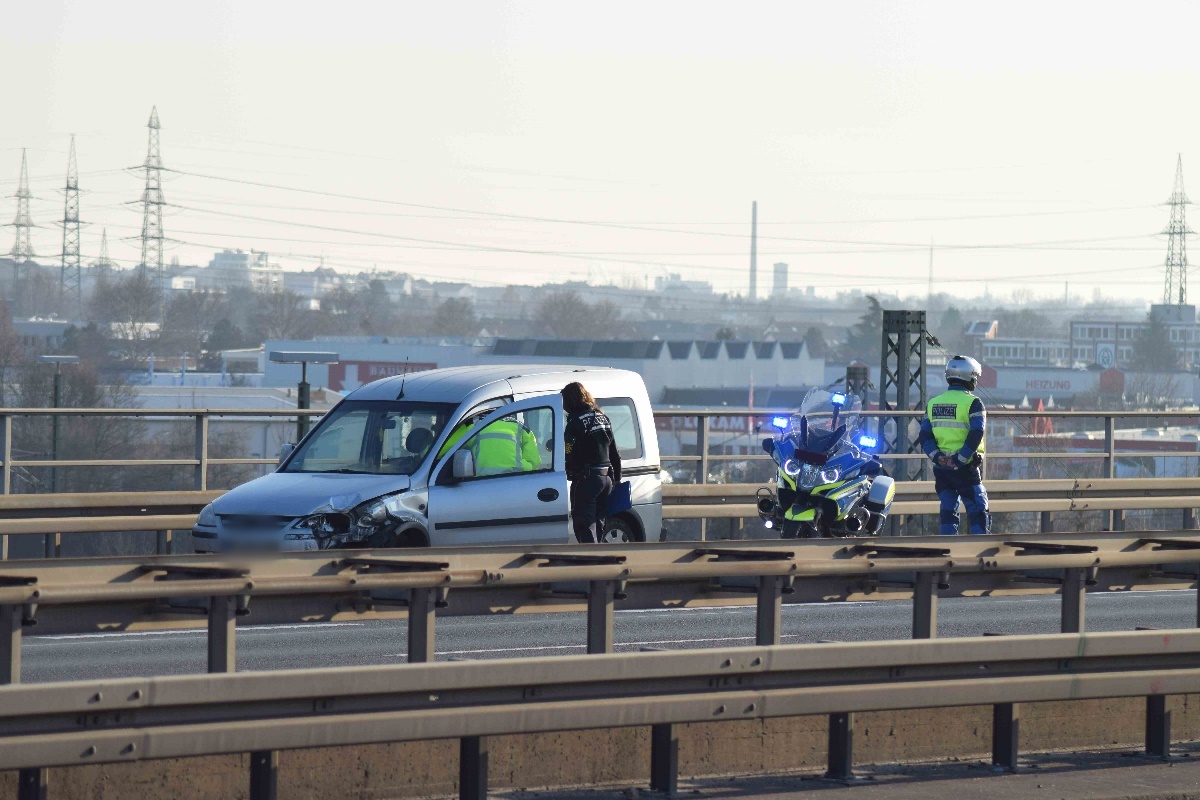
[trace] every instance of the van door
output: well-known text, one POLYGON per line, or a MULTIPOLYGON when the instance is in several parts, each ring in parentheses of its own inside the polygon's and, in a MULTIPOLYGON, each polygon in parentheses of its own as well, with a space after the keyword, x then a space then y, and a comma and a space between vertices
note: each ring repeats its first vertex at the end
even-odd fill
POLYGON ((562 448, 564 418, 560 394, 556 393, 528 398, 501 407, 483 419, 436 464, 430 483, 427 515, 430 523, 430 542, 432 546, 523 543, 564 543, 570 540, 569 505, 564 453, 562 448), (475 466, 475 476, 456 480, 452 471, 456 452, 471 452, 475 466))

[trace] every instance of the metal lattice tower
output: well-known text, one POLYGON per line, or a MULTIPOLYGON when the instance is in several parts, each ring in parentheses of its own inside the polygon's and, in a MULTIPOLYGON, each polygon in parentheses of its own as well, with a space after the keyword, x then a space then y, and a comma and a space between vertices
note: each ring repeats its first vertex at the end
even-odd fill
POLYGON ((28 182, 27 160, 24 148, 22 154, 19 184, 15 196, 18 202, 16 216, 10 226, 15 228, 15 240, 10 255, 14 262, 13 273, 12 296, 11 300, 15 302, 14 313, 21 304, 23 293, 23 279, 26 266, 35 256, 31 240, 31 231, 34 226, 31 217, 29 204, 32 197, 28 182))
MULTIPOLYGON (((147 126, 149 130, 147 157, 142 167, 145 172, 145 186, 142 199, 143 204, 142 249, 139 269, 142 277, 146 278, 146 271, 155 269, 161 296, 164 282, 164 251, 163 212, 164 201, 161 176, 162 170, 159 137, 160 125, 156 107, 154 107, 147 126)), ((163 314, 160 300, 160 322, 163 314)))
POLYGON ((108 272, 113 267, 109 254, 107 235, 107 229, 102 229, 102 237, 100 247, 99 258, 91 264, 97 270, 97 277, 106 277, 108 272))
POLYGON ((79 186, 74 134, 71 138, 65 189, 64 215, 61 223, 63 228, 62 253, 59 290, 60 298, 60 314, 76 313, 76 319, 82 319, 81 259, 80 250, 79 186))
POLYGON ((1173 190, 1168 202, 1171 210, 1169 224, 1163 232, 1168 235, 1168 251, 1165 264, 1164 305, 1174 304, 1183 305, 1187 302, 1187 273, 1188 269, 1186 236, 1194 232, 1186 226, 1186 207, 1190 202, 1185 194, 1184 187, 1181 154, 1177 158, 1177 166, 1173 190))
MULTIPOLYGON (((882 355, 880 377, 879 398, 880 412, 922 410, 927 400, 926 381, 926 348, 927 340, 925 311, 896 311, 884 310, 882 325, 882 355)), ((881 429, 885 451, 900 454, 917 452, 915 431, 920 421, 906 417, 897 417, 881 429)), ((905 461, 899 461, 892 471, 893 477, 899 480, 911 479, 914 472, 905 461)))
MULTIPOLYGON (((898 416, 889 420, 882 412, 923 410, 927 402, 926 372, 928 336, 925 311, 884 310, 882 322, 882 352, 879 394, 879 433, 881 451, 904 455, 921 452, 918 446, 919 418, 898 416)), ((895 480, 914 480, 923 476, 924 459, 918 461, 898 460, 889 465, 889 471, 895 480)), ((888 522, 890 536, 899 535, 913 524, 912 519, 905 525, 900 515, 892 515, 888 522)), ((909 532, 918 533, 924 531, 923 522, 916 522, 918 528, 909 532)))
POLYGON ((18 201, 16 216, 11 224, 16 230, 15 242, 10 254, 17 263, 24 263, 30 261, 35 255, 31 241, 31 231, 34 225, 31 219, 29 203, 32 197, 29 187, 26 154, 23 148, 18 190, 15 195, 18 201))

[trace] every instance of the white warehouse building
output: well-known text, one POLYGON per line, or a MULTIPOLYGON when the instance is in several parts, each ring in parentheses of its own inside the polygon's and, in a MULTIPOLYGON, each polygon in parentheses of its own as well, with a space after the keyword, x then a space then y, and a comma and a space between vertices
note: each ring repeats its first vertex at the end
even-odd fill
MULTIPOLYGON (((762 408, 795 403, 791 397, 803 388, 824 383, 825 362, 809 353, 802 342, 614 340, 485 339, 356 337, 331 337, 312 340, 266 342, 266 353, 282 351, 324 351, 338 353, 339 364, 309 364, 308 383, 343 393, 380 378, 408 372, 446 367, 505 363, 578 365, 582 367, 615 367, 635 371, 645 379, 652 403, 670 405, 728 405, 741 408, 750 404, 749 387, 755 387, 755 406, 762 408), (787 399, 771 395, 790 389, 787 399)), ((269 362, 265 364, 264 386, 292 387, 300 380, 300 365, 269 362)))

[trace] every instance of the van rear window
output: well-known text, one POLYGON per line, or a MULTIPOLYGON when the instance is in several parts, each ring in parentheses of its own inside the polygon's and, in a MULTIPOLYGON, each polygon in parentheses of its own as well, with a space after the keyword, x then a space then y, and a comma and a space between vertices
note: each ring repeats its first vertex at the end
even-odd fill
POLYGON ((613 428, 615 442, 622 460, 643 458, 644 452, 637 413, 632 398, 598 398, 597 403, 603 412, 608 416, 613 428))

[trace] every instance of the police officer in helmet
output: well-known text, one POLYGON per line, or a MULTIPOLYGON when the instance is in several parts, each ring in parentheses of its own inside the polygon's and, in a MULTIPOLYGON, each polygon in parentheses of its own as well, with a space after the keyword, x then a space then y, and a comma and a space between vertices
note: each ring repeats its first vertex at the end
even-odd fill
POLYGON ((982 484, 982 463, 985 444, 986 411, 981 400, 973 394, 982 375, 981 365, 973 358, 957 354, 947 362, 945 373, 949 389, 928 402, 926 417, 922 420, 919 441, 934 465, 935 488, 940 501, 940 534, 956 536, 959 532, 959 503, 961 499, 966 511, 971 534, 985 534, 991 531, 987 492, 982 484))
POLYGON ((602 542, 605 536, 608 499, 614 487, 621 483, 621 459, 615 443, 611 423, 608 418, 598 407, 593 397, 580 382, 572 382, 561 390, 566 418, 564 437, 567 475, 571 481, 570 494, 572 524, 577 540, 581 543, 602 542))

